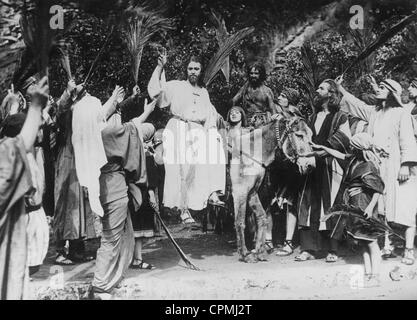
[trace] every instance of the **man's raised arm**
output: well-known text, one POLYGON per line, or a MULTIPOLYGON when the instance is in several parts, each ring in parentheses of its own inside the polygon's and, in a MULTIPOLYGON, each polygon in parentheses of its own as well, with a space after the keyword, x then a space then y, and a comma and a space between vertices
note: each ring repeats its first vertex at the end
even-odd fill
POLYGON ((354 96, 345 89, 342 85, 343 78, 341 77, 335 80, 338 87, 339 92, 343 95, 343 97, 340 103, 341 110, 369 123, 370 116, 375 112, 375 106, 368 105, 364 102, 354 96))

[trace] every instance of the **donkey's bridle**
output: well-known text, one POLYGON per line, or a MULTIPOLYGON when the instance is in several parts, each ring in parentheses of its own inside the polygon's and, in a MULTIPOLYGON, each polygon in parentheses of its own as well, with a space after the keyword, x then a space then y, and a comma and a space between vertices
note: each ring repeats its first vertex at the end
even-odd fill
MULTIPOLYGON (((277 121, 276 122, 275 127, 276 137, 278 144, 279 148, 284 152, 283 147, 284 143, 288 138, 292 148, 294 147, 292 140, 290 139, 289 138, 290 133, 294 133, 296 131, 292 128, 294 124, 298 124, 298 119, 294 121, 294 122, 290 124, 288 120, 284 117, 277 121), (280 124, 279 126, 281 120, 285 121, 285 128, 283 132, 280 132, 280 124)), ((293 163, 296 163, 299 157, 297 153, 296 152, 294 157, 290 157, 286 154, 284 153, 288 159, 290 161, 293 163)))

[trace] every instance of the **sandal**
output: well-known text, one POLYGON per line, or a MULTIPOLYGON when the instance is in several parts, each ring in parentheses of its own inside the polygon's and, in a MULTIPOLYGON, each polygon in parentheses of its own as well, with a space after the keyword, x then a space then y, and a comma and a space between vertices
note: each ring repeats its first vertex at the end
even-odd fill
POLYGON ((293 244, 291 240, 285 240, 284 243, 285 245, 277 250, 276 255, 279 256, 288 256, 294 253, 294 248, 293 244))
POLYGON ((381 252, 381 256, 383 259, 394 258, 397 256, 394 254, 392 249, 388 248, 384 248, 381 252))
POLYGON ((267 253, 269 254, 273 252, 275 248, 274 248, 272 240, 266 240, 265 243, 265 248, 267 253))
POLYGON ((131 265, 131 268, 134 269, 141 269, 152 270, 156 268, 154 265, 150 264, 147 263, 142 260, 136 259, 135 258, 131 265))
POLYGON ((336 254, 332 253, 328 253, 328 254, 325 260, 328 264, 329 263, 337 262, 338 258, 338 256, 336 254))
POLYGON ((404 255, 401 261, 403 264, 408 265, 413 265, 415 260, 414 256, 414 252, 413 248, 409 249, 410 248, 406 248, 404 251, 404 255))
POLYGON ((192 217, 188 209, 183 209, 180 215, 180 219, 181 218, 183 224, 195 224, 196 222, 192 217))
POLYGON ((314 257, 316 256, 314 256, 308 252, 307 251, 303 251, 302 253, 301 251, 301 254, 295 257, 295 261, 304 262, 302 261, 313 260, 317 259, 314 257))
POLYGON ((55 260, 54 264, 58 265, 67 266, 71 265, 75 265, 75 263, 71 260, 67 258, 62 254, 58 254, 55 260))

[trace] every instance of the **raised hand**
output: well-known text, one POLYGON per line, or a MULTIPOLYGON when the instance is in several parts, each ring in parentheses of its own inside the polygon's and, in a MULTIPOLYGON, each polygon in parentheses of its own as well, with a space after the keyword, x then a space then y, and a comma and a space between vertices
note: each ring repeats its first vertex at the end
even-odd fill
POLYGON ((75 90, 77 86, 74 80, 72 79, 70 79, 67 84, 67 89, 70 94, 75 90))
POLYGON ((144 107, 144 113, 148 113, 149 114, 154 111, 156 104, 157 100, 156 99, 152 101, 152 102, 148 104, 148 100, 146 99, 145 98, 144 107))
POLYGON ((137 85, 136 84, 133 88, 132 92, 132 96, 134 97, 138 96, 141 92, 139 86, 137 85))
POLYGON ((124 88, 117 85, 116 86, 113 92, 113 96, 117 102, 118 103, 122 102, 125 96, 125 93, 124 88))
POLYGON ((343 75, 339 75, 341 76, 338 76, 335 80, 336 85, 339 87, 341 86, 343 81, 344 81, 343 75))
POLYGON ((160 52, 160 50, 158 50, 159 55, 158 60, 158 66, 162 67, 163 68, 167 62, 167 53, 166 48, 162 48, 160 52))
POLYGON ((38 83, 29 87, 27 93, 30 97, 31 105, 31 107, 40 108, 44 108, 47 104, 49 97, 49 91, 48 80, 47 76, 44 76, 38 83))

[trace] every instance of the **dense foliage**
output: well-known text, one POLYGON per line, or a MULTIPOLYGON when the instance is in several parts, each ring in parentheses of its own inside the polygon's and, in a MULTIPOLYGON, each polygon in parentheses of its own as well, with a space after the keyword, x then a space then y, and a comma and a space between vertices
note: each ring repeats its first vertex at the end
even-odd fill
MULTIPOLYGON (((232 32, 247 26, 256 26, 256 32, 242 42, 241 46, 230 55, 231 81, 227 84, 224 77, 220 72, 208 88, 212 102, 223 117, 227 113, 231 99, 245 81, 245 68, 251 61, 258 60, 265 61, 271 52, 271 38, 278 35, 286 36, 286 32, 292 25, 305 21, 315 12, 317 19, 325 19, 319 13, 332 1, 270 0, 261 1, 239 0, 222 1, 218 0, 164 0, 165 15, 174 21, 174 30, 164 37, 155 37, 154 42, 165 46, 168 50, 167 79, 175 79, 184 77, 185 63, 191 54, 201 54, 206 63, 218 48, 214 27, 209 18, 212 8, 221 13, 225 20, 227 29, 232 32)), ((83 81, 94 59, 109 35, 112 24, 116 26, 87 86, 89 92, 104 101, 108 98, 116 84, 124 86, 129 94, 134 84, 129 55, 123 39, 123 34, 117 26, 118 10, 114 4, 123 5, 124 1, 85 1, 72 19, 75 26, 64 36, 69 45, 69 53, 72 71, 78 83, 83 81)), ((311 52, 316 82, 340 75, 352 59, 371 41, 379 34, 410 12, 414 7, 413 2, 406 0, 398 1, 366 0, 356 1, 345 0, 340 3, 332 23, 325 31, 318 34, 305 44, 311 52), (353 33, 348 29, 350 16, 349 7, 353 4, 360 4, 365 7, 366 29, 353 33)), ((374 74, 378 81, 387 76, 401 81, 405 87, 409 78, 417 75, 417 24, 413 24, 393 38, 368 59, 346 74, 346 86, 357 95, 368 90, 364 77, 368 72, 374 74)), ((300 104, 302 111, 309 114, 310 106, 309 95, 312 89, 305 85, 300 47, 285 51, 284 62, 279 68, 270 68, 267 83, 273 90, 276 98, 283 87, 291 87, 299 90, 302 98, 300 104)), ((157 60, 157 51, 155 46, 148 46, 144 50, 140 67, 138 83, 142 91, 146 91, 146 87, 157 60)), ((63 90, 68 79, 58 59, 52 59, 51 72, 51 87, 53 96, 58 96, 63 90)), ((153 113, 153 120, 161 119, 160 111, 153 113)), ((138 114, 142 110, 132 110, 131 115, 138 114)))

